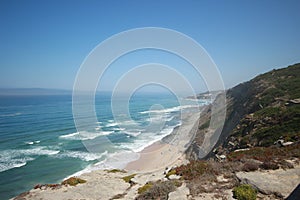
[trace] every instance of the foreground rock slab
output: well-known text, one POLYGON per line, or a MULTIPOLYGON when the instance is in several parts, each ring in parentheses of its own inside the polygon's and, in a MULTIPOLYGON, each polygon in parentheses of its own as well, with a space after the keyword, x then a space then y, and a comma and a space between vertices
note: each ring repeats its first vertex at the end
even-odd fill
POLYGON ((282 169, 266 171, 244 172, 240 172, 236 173, 237 178, 243 183, 250 184, 257 188, 261 193, 266 194, 276 194, 281 196, 285 198, 287 198, 292 191, 297 187, 300 181, 300 165, 296 165, 294 169, 290 169, 284 170, 282 169))
POLYGON ((126 189, 130 187, 130 184, 122 180, 122 177, 128 175, 124 173, 110 173, 103 171, 94 171, 88 174, 84 174, 79 177, 87 181, 86 183, 75 185, 77 186, 62 186, 61 188, 53 190, 51 189, 43 190, 39 189, 35 189, 31 190, 28 194, 23 197, 22 196, 22 200, 31 199, 29 200, 52 199, 79 199, 92 200, 109 199, 113 197, 118 194, 123 193, 126 189))

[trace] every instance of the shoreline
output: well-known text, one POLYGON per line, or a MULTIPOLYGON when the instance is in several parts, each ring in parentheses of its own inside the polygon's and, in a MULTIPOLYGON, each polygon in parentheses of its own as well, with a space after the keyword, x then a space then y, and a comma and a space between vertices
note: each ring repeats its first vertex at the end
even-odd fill
MULTIPOLYGON (((166 168, 168 164, 169 165, 175 164, 179 165, 186 162, 185 153, 184 155, 185 150, 190 146, 190 142, 187 138, 190 133, 195 126, 198 127, 198 123, 200 118, 201 111, 197 110, 197 112, 182 113, 183 116, 181 124, 175 127, 172 132, 157 141, 155 141, 138 152, 135 153, 138 154, 138 159, 130 161, 118 169, 123 169, 128 171, 139 172, 151 172, 166 168), (162 167, 161 158, 165 161, 162 167), (182 135, 182 131, 189 134, 182 135), (175 163, 178 159, 179 163, 175 163), (175 137, 179 135, 182 137, 175 137), (180 147, 177 146, 180 145, 180 147)), ((114 169, 114 167, 110 168, 98 168, 96 167, 98 163, 90 165, 85 168, 66 177, 61 179, 64 180, 74 176, 79 177, 84 174, 91 173, 94 171, 101 170, 114 169)), ((194 138, 190 138, 191 141, 194 138)))
MULTIPOLYGON (((185 156, 185 151, 193 138, 193 129, 198 126, 200 115, 200 111, 198 112, 184 113, 182 119, 181 125, 177 127, 168 135, 146 147, 141 151, 138 159, 134 161, 127 163, 126 167, 115 173, 109 171, 109 169, 97 169, 81 173, 81 174, 76 173, 61 180, 64 180, 73 176, 75 176, 86 181, 86 183, 76 185, 76 187, 68 186, 62 186, 54 189, 48 188, 37 188, 21 194, 16 197, 27 197, 31 199, 68 199, 73 198, 78 199, 82 198, 87 199, 98 199, 100 195, 104 199, 110 199, 115 196, 126 191, 130 184, 124 181, 122 177, 134 175, 134 182, 137 182, 140 187, 150 181, 163 180, 165 177, 164 173, 166 168, 170 169, 173 167, 189 163, 185 156)), ((135 189, 129 192, 126 197, 128 199, 133 199, 137 194, 135 189)))
POLYGON ((162 170, 171 166, 172 165, 179 165, 187 162, 184 152, 189 146, 194 134, 193 132, 196 126, 197 128, 200 116, 200 112, 193 113, 183 113, 182 124, 179 126, 174 128, 174 130, 168 135, 164 137, 160 140, 146 147, 138 153, 140 154, 139 159, 128 163, 124 169, 129 171, 140 172, 152 172, 162 170))

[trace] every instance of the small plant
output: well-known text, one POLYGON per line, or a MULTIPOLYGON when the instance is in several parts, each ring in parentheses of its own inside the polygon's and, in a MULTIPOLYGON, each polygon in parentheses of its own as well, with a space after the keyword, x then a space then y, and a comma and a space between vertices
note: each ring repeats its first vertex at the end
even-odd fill
POLYGON ((170 172, 169 170, 165 177, 168 178, 172 175, 176 175, 176 170, 175 169, 171 169, 170 172))
POLYGON ((109 173, 126 173, 126 171, 125 170, 117 169, 112 169, 110 170, 105 170, 109 173))
POLYGON ((131 175, 123 177, 122 178, 125 182, 130 183, 132 183, 131 179, 135 177, 136 174, 131 174, 131 175))
POLYGON ((267 161, 269 162, 265 162, 260 165, 260 168, 266 170, 274 170, 279 169, 279 168, 278 164, 277 164, 273 162, 267 161))
POLYGON ((167 200, 168 198, 168 194, 171 192, 176 190, 176 187, 173 181, 168 181, 160 182, 162 181, 158 181, 154 183, 151 182, 146 184, 138 189, 139 194, 136 198, 136 200, 154 199, 167 200))
POLYGON ((239 200, 256 200, 257 194, 257 192, 251 185, 245 184, 238 186, 233 189, 233 197, 239 200))
POLYGON ((210 175, 215 176, 215 173, 217 172, 214 171, 209 163, 205 161, 191 161, 189 164, 180 166, 176 168, 175 167, 176 173, 176 174, 181 176, 186 180, 192 180, 196 178, 198 178, 203 175, 210 175))
POLYGON ((149 190, 149 189, 153 187, 153 183, 151 182, 146 183, 144 186, 138 188, 138 194, 141 194, 149 190))
POLYGON ((242 171, 251 172, 249 171, 254 171, 258 170, 259 166, 257 163, 252 162, 248 162, 244 164, 242 168, 242 171))
POLYGON ((65 180, 60 184, 64 185, 67 185, 74 186, 78 184, 86 183, 86 180, 81 179, 76 177, 73 177, 69 178, 65 180))

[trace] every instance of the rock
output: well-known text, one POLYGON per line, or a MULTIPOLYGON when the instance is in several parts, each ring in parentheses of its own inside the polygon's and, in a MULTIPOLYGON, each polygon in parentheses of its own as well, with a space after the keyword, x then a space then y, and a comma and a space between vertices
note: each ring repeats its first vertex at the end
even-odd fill
POLYGON ((283 145, 281 146, 287 146, 293 144, 293 142, 285 142, 281 144, 283 145))
POLYGON ((225 160, 226 158, 226 156, 224 155, 219 155, 217 154, 215 155, 218 160, 221 161, 225 160))
POLYGON ((187 200, 190 193, 189 189, 187 188, 185 183, 184 183, 174 191, 169 193, 168 196, 168 200, 187 200))
POLYGON ((283 169, 276 170, 272 170, 265 172, 256 171, 254 172, 237 172, 236 175, 239 180, 243 183, 252 185, 259 191, 264 194, 275 194, 275 193, 284 197, 285 198, 294 190, 299 183, 300 177, 300 166, 298 165, 295 169, 281 170, 283 169))
POLYGON ((172 180, 176 180, 180 179, 181 176, 175 175, 173 174, 169 176, 169 179, 172 180))
POLYGON ((234 152, 245 151, 251 150, 248 148, 244 148, 246 149, 238 149, 234 150, 234 152))
POLYGON ((221 176, 217 176, 217 181, 220 183, 225 183, 229 182, 229 179, 227 179, 223 176, 225 175, 219 175, 221 176))
POLYGON ((232 146, 236 146, 235 145, 233 142, 229 141, 228 144, 232 146))

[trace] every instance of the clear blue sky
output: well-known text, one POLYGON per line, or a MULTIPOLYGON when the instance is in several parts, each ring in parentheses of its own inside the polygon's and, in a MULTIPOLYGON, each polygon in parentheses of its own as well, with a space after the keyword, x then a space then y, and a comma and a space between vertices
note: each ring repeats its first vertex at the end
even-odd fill
MULTIPOLYGON (((71 89, 79 66, 90 51, 103 40, 119 32, 138 27, 164 27, 179 31, 193 38, 205 48, 218 66, 227 88, 250 79, 256 75, 272 69, 281 67, 300 62, 300 1, 279 1, 275 0, 269 1, 264 0, 252 1, 161 1, 157 0, 117 1, 81 1, 77 0, 51 1, 32 1, 0 0, 0 88, 23 87, 29 88, 33 87, 71 89)), ((102 89, 109 89, 110 85, 108 77, 102 89)), ((148 57, 145 61, 151 61, 148 57)))

